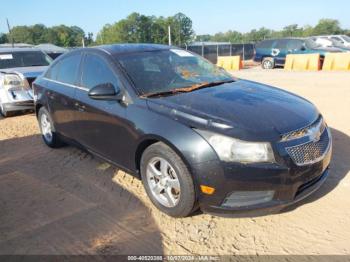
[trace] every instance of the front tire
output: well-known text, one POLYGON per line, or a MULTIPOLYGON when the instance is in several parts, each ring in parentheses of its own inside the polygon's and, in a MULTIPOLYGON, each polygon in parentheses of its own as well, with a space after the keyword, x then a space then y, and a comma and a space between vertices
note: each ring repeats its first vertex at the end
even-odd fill
POLYGON ((262 60, 262 64, 261 65, 263 69, 273 69, 275 66, 274 59, 270 57, 266 57, 262 60))
POLYGON ((46 145, 52 148, 58 148, 62 146, 63 146, 63 142, 60 139, 58 135, 55 131, 52 119, 48 111, 43 107, 41 107, 38 113, 38 119, 42 137, 46 145))
POLYGON ((162 142, 158 142, 148 147, 144 152, 141 159, 141 175, 144 187, 147 193, 152 202, 158 209, 172 217, 185 217, 191 214, 194 209, 196 201, 194 185, 192 177, 188 169, 180 157, 169 147, 162 142))

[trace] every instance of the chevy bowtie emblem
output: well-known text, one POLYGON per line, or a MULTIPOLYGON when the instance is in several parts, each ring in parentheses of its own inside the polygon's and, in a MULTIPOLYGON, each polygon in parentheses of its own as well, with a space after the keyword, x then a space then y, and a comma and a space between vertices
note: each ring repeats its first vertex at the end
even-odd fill
POLYGON ((308 135, 313 142, 318 142, 320 139, 321 135, 320 126, 318 125, 314 127, 309 129, 307 133, 308 133, 308 135))

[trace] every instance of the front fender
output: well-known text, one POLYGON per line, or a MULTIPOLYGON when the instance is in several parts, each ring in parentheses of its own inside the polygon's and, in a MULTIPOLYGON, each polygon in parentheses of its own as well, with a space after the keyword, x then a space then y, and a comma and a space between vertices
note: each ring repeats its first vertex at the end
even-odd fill
MULTIPOLYGON (((174 150, 184 161, 188 166, 218 159, 218 158, 215 152, 205 139, 196 132, 190 127, 178 121, 167 116, 144 108, 136 105, 130 105, 127 112, 128 118, 132 122, 138 137, 135 144, 132 149, 131 155, 137 155, 138 146, 147 141, 160 141, 166 144, 174 150)), ((137 170, 136 162, 132 169, 137 170)))

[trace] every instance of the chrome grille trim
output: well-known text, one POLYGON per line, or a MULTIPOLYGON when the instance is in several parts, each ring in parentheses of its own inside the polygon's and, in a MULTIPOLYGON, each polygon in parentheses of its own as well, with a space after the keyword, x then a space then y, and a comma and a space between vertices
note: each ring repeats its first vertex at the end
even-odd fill
POLYGON ((326 156, 330 149, 331 145, 331 136, 328 128, 324 128, 323 132, 318 141, 311 141, 301 144, 285 148, 286 150, 293 161, 296 165, 301 166, 316 163, 322 160, 326 156))
POLYGON ((310 125, 297 129, 282 135, 282 137, 281 141, 287 141, 297 139, 308 135, 308 130, 309 130, 318 126, 320 126, 320 132, 323 133, 323 132, 326 127, 326 125, 322 117, 320 116, 315 122, 310 125))

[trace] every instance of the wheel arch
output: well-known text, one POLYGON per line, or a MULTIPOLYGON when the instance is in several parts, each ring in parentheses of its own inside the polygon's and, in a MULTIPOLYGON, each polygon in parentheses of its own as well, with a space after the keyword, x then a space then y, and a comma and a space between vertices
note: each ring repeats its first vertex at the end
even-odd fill
POLYGON ((192 177, 195 184, 196 184, 196 180, 193 174, 190 163, 189 162, 181 151, 181 150, 176 147, 172 142, 168 140, 163 137, 156 135, 147 135, 142 138, 138 144, 138 145, 135 152, 135 166, 137 174, 138 177, 141 178, 140 171, 140 165, 142 156, 145 150, 150 146, 156 143, 161 142, 165 144, 171 148, 181 159, 184 163, 188 169, 192 177))
POLYGON ((42 106, 43 108, 43 104, 41 103, 36 103, 35 108, 36 117, 38 117, 39 111, 42 106))
POLYGON ((198 207, 198 200, 200 193, 199 186, 200 184, 193 172, 190 163, 183 153, 170 141, 160 136, 156 135, 148 135, 144 137, 143 137, 138 146, 135 153, 135 160, 136 174, 139 179, 141 179, 140 166, 142 156, 145 150, 150 146, 156 143, 161 142, 170 147, 180 158, 183 162, 187 168, 192 178, 194 188, 196 203, 192 210, 196 210, 198 207))

